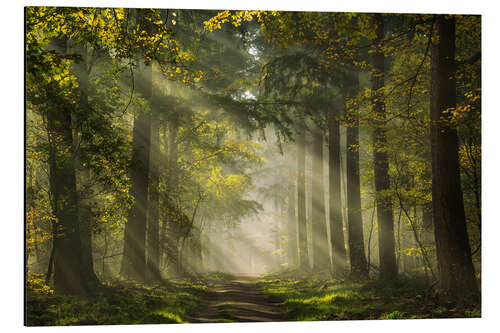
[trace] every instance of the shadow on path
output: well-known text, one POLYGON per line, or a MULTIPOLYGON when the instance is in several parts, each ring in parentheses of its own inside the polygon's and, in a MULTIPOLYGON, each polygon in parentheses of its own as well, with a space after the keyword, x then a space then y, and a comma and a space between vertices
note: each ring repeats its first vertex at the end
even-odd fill
POLYGON ((209 288, 206 295, 192 313, 190 322, 197 323, 245 322, 257 322, 286 321, 287 319, 280 303, 275 301, 271 300, 269 296, 262 292, 257 285, 257 279, 252 277, 239 277, 230 281, 214 283, 209 284, 209 288))

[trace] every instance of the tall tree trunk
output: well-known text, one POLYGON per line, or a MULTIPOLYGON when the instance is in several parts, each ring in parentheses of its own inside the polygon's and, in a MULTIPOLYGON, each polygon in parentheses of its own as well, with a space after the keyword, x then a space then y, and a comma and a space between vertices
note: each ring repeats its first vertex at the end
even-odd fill
POLYGON ((149 206, 148 207, 149 209, 147 235, 147 258, 148 274, 147 279, 151 282, 158 282, 161 278, 159 264, 160 249, 159 248, 159 176, 159 160, 160 156, 159 141, 159 133, 160 128, 159 123, 159 119, 155 119, 151 128, 151 143, 150 166, 149 206))
POLYGON ((373 89, 372 104, 374 120, 373 142, 374 150, 374 164, 375 186, 377 201, 377 212, 379 243, 380 279, 389 280, 395 278, 397 274, 396 257, 395 258, 394 224, 391 198, 385 193, 390 187, 390 181, 388 172, 389 168, 388 159, 386 151, 386 133, 385 129, 386 121, 384 94, 384 64, 385 58, 383 48, 384 28, 382 15, 378 14, 374 14, 373 23, 376 33, 377 38, 373 54, 373 67, 371 75, 372 89, 373 89))
POLYGON ((193 231, 193 246, 192 251, 193 255, 192 262, 192 267, 193 271, 198 272, 203 272, 204 269, 202 257, 202 234, 199 228, 195 227, 193 231))
MULTIPOLYGON (((179 212, 177 212, 175 203, 172 197, 167 197, 169 212, 166 223, 167 235, 166 249, 167 265, 169 274, 176 275, 180 273, 178 270, 179 264, 178 260, 179 258, 179 237, 178 226, 175 217, 179 212)), ((170 121, 169 123, 169 180, 168 184, 169 192, 169 196, 176 192, 177 184, 178 168, 177 163, 178 155, 177 136, 178 126, 175 121, 170 121)))
MULTIPOLYGON (((297 264, 297 257, 298 253, 297 242, 297 222, 295 214, 295 192, 294 185, 290 183, 288 194, 287 232, 288 243, 287 254, 288 268, 295 268, 297 264)), ((290 179, 293 179, 294 172, 290 170, 290 179)))
MULTIPOLYGON (((26 159, 26 174, 27 178, 25 184, 25 205, 26 213, 30 213, 34 208, 34 200, 33 177, 33 168, 31 164, 26 159)), ((31 251, 28 251, 27 242, 31 240, 33 241, 33 246, 36 251, 37 247, 37 236, 35 231, 36 227, 35 221, 33 218, 33 226, 27 223, 25 224, 26 232, 26 236, 24 240, 25 250, 25 271, 26 277, 29 272, 30 266, 29 260, 32 255, 31 251)), ((35 257, 38 261, 40 258, 36 252, 35 257)))
MULTIPOLYGON (((55 237, 53 241, 54 257, 54 288, 58 293, 79 294, 86 292, 82 283, 80 274, 81 260, 81 245, 79 225, 76 180, 76 174, 73 161, 73 138, 71 118, 72 106, 62 98, 58 97, 59 87, 54 84, 50 88, 54 95, 54 101, 61 101, 59 103, 47 108, 47 121, 50 151, 49 164, 50 168, 49 181, 54 203, 54 212, 57 219, 55 223, 55 237)), ((52 42, 56 48, 66 53, 66 39, 57 39, 52 42)))
MULTIPOLYGON (((167 238, 168 235, 167 230, 167 218, 162 218, 161 228, 159 232, 160 256, 160 271, 166 268, 166 264, 167 238)), ((163 141, 160 145, 164 147, 164 152, 161 154, 163 163, 159 163, 159 167, 161 167, 161 171, 159 168, 159 174, 163 174, 166 168, 168 170, 169 155, 168 142, 168 126, 164 126, 163 137, 163 141)), ((168 200, 169 199, 165 200, 166 196, 164 195, 159 198, 162 207, 168 207, 168 200)))
POLYGON ((330 266, 329 250, 327 234, 324 199, 323 174, 323 135, 322 130, 317 125, 313 133, 313 151, 312 174, 312 228, 313 232, 312 236, 313 252, 313 270, 318 271, 328 269, 330 266))
MULTIPOLYGON (((351 270, 351 277, 354 279, 364 279, 368 277, 368 265, 365 253, 363 227, 361 205, 360 182, 359 159, 359 124, 357 110, 353 110, 355 113, 348 115, 349 122, 346 133, 346 175, 347 197, 347 211, 348 239, 351 270)), ((353 93, 357 94, 359 90, 359 81, 358 74, 356 73, 353 93)))
POLYGON ((431 51, 431 122, 432 176, 433 218, 441 289, 444 294, 454 298, 458 298, 478 295, 478 288, 475 277, 466 225, 459 169, 457 130, 448 122, 450 115, 447 110, 456 108, 455 49, 455 19, 440 15, 437 19, 437 34, 438 40, 433 43, 431 51))
MULTIPOLYGON (((83 132, 78 128, 84 128, 84 126, 79 126, 92 112, 89 102, 89 76, 91 69, 89 65, 90 60, 87 48, 83 45, 79 45, 75 51, 82 55, 83 61, 73 67, 79 84, 80 96, 80 112, 73 117, 73 140, 75 155, 74 161, 77 172, 77 187, 81 193, 80 189, 85 187, 90 182, 90 170, 87 168, 83 168, 78 148, 85 144, 83 141, 85 136, 83 132)), ((81 275, 82 281, 88 290, 94 290, 99 283, 99 281, 95 272, 93 263, 92 240, 92 214, 90 205, 87 194, 79 198, 78 202, 81 243, 82 247, 82 254, 81 275)))
MULTIPOLYGON (((139 281, 145 281, 146 268, 146 236, 148 201, 149 169, 151 126, 151 114, 146 110, 142 110, 134 116, 132 147, 132 156, 130 169, 131 187, 131 194, 134 199, 134 203, 129 213, 127 222, 125 226, 124 247, 121 269, 121 275, 127 278, 139 281)), ((151 64, 145 65, 141 63, 139 71, 136 76, 137 80, 136 84, 137 90, 146 101, 151 101, 152 93, 152 68, 151 64)), ((148 25, 143 17, 144 13, 138 9, 138 22, 145 29, 149 29, 148 25)))
POLYGON ((337 106, 333 106, 328 120, 329 138, 329 143, 328 147, 329 153, 329 206, 330 240, 332 251, 332 265, 333 273, 338 276, 343 275, 346 263, 346 253, 343 228, 342 213, 341 194, 340 139, 339 110, 337 106))
POLYGON ((297 144, 297 152, 298 150, 297 159, 297 209, 298 231, 299 259, 299 266, 301 270, 308 269, 309 267, 307 237, 306 205, 305 186, 305 155, 306 139, 305 128, 300 131, 298 135, 297 144))

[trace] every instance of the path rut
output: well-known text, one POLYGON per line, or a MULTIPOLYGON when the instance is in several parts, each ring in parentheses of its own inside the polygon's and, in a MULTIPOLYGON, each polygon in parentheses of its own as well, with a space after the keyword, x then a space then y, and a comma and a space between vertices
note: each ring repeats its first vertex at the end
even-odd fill
POLYGON ((272 299, 258 288, 256 278, 246 277, 240 277, 226 282, 211 283, 205 296, 191 314, 191 322, 196 323, 246 322, 259 322, 282 321, 286 320, 285 312, 280 303, 272 299))

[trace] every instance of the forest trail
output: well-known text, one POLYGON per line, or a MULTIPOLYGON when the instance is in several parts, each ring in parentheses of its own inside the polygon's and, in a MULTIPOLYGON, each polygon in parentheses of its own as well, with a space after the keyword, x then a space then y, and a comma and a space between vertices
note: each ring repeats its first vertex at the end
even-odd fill
POLYGON ((206 295, 192 313, 190 322, 197 323, 245 322, 259 322, 282 321, 286 320, 285 312, 281 307, 279 302, 273 301, 270 297, 260 290, 257 284, 257 279, 252 277, 238 277, 230 281, 211 283, 206 295))

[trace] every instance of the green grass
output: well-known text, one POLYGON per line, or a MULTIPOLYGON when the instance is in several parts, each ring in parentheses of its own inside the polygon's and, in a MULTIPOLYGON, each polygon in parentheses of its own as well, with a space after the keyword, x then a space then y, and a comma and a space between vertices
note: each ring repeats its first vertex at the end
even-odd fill
POLYGON ((31 281, 28 287, 27 295, 27 326, 99 325, 118 324, 145 324, 168 323, 184 323, 188 321, 188 312, 197 305, 207 287, 202 283, 177 280, 169 283, 168 285, 151 287, 122 281, 99 289, 96 295, 86 297, 58 295, 51 293, 50 289, 42 286, 40 281, 31 281))
POLYGON ((427 295, 429 288, 417 281, 405 279, 399 279, 390 284, 373 281, 360 283, 336 280, 318 279, 303 279, 299 280, 290 278, 283 279, 273 278, 260 281, 261 288, 276 300, 282 301, 290 319, 300 321, 331 320, 396 319, 439 318, 454 318, 481 317, 478 305, 472 305, 465 307, 458 307, 449 304, 441 305, 433 295, 427 295))

